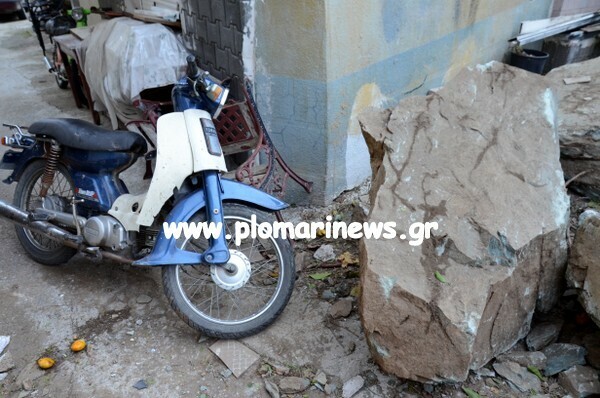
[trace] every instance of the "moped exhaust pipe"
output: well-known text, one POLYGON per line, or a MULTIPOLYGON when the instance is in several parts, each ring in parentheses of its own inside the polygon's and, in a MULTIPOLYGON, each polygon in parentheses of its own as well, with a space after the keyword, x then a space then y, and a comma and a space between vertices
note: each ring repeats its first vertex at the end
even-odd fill
POLYGON ((26 212, 15 206, 0 200, 0 217, 27 228, 33 231, 41 233, 68 246, 75 247, 77 248, 83 242, 83 238, 80 236, 74 235, 46 221, 40 220, 36 220, 33 214, 26 212))
MULTIPOLYGON (((114 253, 107 252, 96 247, 87 247, 83 245, 83 237, 78 235, 74 235, 67 231, 44 220, 36 220, 36 216, 4 201, 0 200, 0 217, 33 231, 41 233, 50 238, 58 241, 64 245, 70 247, 80 250, 85 253, 93 256, 97 258, 105 258, 127 264, 132 264, 133 260, 114 253)), ((48 215, 39 214, 38 216, 47 217, 48 215)), ((78 218, 83 219, 83 217, 78 218)))

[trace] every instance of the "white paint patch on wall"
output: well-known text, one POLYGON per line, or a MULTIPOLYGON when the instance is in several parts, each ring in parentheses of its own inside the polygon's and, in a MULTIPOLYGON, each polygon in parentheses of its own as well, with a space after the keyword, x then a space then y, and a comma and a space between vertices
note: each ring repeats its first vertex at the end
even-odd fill
POLYGON ((255 36, 256 19, 255 0, 243 0, 242 2, 244 13, 245 22, 242 52, 242 57, 245 76, 250 79, 251 82, 254 82, 255 66, 255 62, 256 34, 255 36))
POLYGON ((370 158, 367 145, 362 135, 358 119, 359 114, 370 107, 378 108, 382 109, 389 99, 383 95, 377 84, 373 83, 369 83, 362 86, 359 90, 356 96, 352 107, 348 129, 346 148, 346 186, 348 190, 359 185, 371 175, 370 162, 370 158))

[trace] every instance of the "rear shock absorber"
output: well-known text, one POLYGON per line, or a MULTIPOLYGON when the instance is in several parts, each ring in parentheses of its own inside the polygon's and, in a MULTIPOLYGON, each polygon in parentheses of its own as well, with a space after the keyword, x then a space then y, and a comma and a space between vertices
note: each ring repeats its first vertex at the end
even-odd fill
POLYGON ((60 156, 61 149, 60 145, 53 141, 50 145, 42 178, 42 186, 40 192, 40 197, 46 197, 48 191, 52 184, 54 180, 55 173, 57 169, 58 164, 58 160, 60 156))

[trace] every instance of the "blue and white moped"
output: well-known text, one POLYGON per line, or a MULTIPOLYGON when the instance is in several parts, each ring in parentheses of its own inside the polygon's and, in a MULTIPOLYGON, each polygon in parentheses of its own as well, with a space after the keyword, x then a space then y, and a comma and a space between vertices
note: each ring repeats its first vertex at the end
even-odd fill
POLYGON ((119 175, 147 152, 147 143, 141 135, 128 131, 110 131, 81 120, 71 119, 47 119, 33 123, 25 133, 19 126, 9 125, 17 132, 2 139, 2 143, 11 147, 3 157, 0 168, 12 170, 12 174, 3 182, 17 184, 12 205, 0 201, 0 216, 16 224, 17 237, 27 254, 37 262, 47 265, 62 265, 78 252, 97 258, 103 258, 140 266, 161 266, 164 291, 174 310, 190 326, 209 336, 221 338, 239 338, 259 332, 272 323, 283 310, 291 295, 296 277, 291 242, 281 238, 247 238, 236 243, 234 224, 239 221, 250 224, 254 214, 258 223, 275 221, 287 204, 250 186, 222 178, 220 174, 227 171, 223 154, 212 118, 216 117, 227 99, 228 89, 197 67, 194 57, 189 56, 187 75, 176 84, 172 92, 174 111, 158 118, 156 166, 148 191, 140 195, 131 195, 119 175), (223 232, 217 237, 166 238, 163 228, 163 223, 196 222, 221 223, 223 232))

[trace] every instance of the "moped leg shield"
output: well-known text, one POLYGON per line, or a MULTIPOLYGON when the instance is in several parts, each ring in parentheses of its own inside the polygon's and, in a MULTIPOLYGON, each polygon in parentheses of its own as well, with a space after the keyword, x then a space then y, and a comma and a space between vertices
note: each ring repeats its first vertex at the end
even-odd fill
MULTIPOLYGON (((166 238, 164 231, 161 229, 151 253, 145 257, 132 263, 139 266, 155 266, 184 264, 202 264, 202 254, 177 248, 177 240, 173 238, 166 238)), ((288 204, 264 192, 250 186, 234 181, 221 179, 222 190, 221 197, 222 202, 232 201, 271 211, 277 211, 288 207, 288 204)), ((169 223, 188 222, 194 214, 206 206, 205 192, 201 189, 190 194, 175 205, 164 222, 169 223)))

